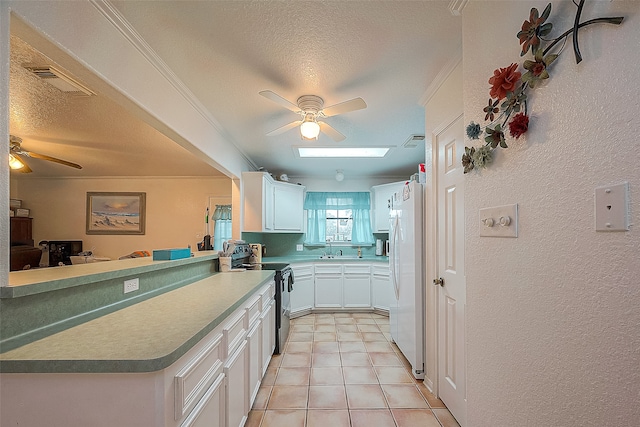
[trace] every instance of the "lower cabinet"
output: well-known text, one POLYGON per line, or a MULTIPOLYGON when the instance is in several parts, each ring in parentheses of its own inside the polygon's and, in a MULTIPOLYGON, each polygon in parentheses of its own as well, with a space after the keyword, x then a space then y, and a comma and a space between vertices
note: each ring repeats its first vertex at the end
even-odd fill
POLYGON ((314 273, 315 285, 315 308, 332 308, 341 309, 343 306, 342 290, 343 286, 342 269, 342 264, 324 264, 320 265, 315 265, 314 273))
POLYGON ((275 348, 275 300, 272 300, 263 311, 261 319, 262 326, 261 353, 260 380, 266 372, 275 348))
POLYGON ((292 296, 292 313, 306 314, 316 309, 325 311, 329 309, 342 310, 375 310, 384 313, 388 313, 391 295, 391 287, 389 279, 389 269, 387 263, 375 262, 371 263, 363 262, 354 262, 334 263, 319 262, 315 264, 305 264, 306 268, 299 268, 304 281, 299 285, 299 274, 295 276, 294 292, 292 296), (314 302, 307 300, 304 306, 299 301, 306 297, 306 290, 311 287, 313 282, 314 296, 314 302), (293 298, 298 290, 302 295, 293 298))
POLYGON ((371 266, 368 264, 344 264, 343 289, 343 308, 371 308, 371 266))
POLYGON ((200 401, 179 427, 225 427, 226 420, 225 413, 225 373, 220 373, 214 382, 209 388, 200 401))
POLYGON ((247 373, 249 387, 248 388, 249 398, 248 403, 248 407, 251 407, 256 396, 259 388, 262 376, 261 374, 262 366, 262 349, 261 345, 263 326, 259 319, 247 334, 248 360, 248 366, 247 373))
POLYGON ((247 364, 247 341, 244 341, 230 357, 223 366, 223 370, 226 377, 225 398, 226 404, 225 408, 226 416, 226 427, 242 427, 247 419, 249 409, 247 400, 248 396, 248 373, 246 368, 247 364))
POLYGON ((314 306, 314 264, 292 264, 291 267, 293 271, 295 280, 294 285, 294 290, 291 294, 291 313, 292 317, 295 317, 310 313, 314 306))
POLYGON ((390 272, 387 265, 374 265, 372 270, 371 283, 373 302, 373 309, 388 312, 389 310, 393 290, 390 279, 390 272))

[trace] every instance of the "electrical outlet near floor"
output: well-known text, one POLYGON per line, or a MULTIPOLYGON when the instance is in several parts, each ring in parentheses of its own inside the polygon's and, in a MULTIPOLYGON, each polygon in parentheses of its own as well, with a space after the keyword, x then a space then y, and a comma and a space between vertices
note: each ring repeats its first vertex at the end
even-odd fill
POLYGON ((296 247, 296 251, 303 251, 303 245, 301 244, 297 244, 296 247))
POLYGON ((139 289, 139 280, 140 279, 137 278, 124 281, 124 292, 125 294, 139 289))

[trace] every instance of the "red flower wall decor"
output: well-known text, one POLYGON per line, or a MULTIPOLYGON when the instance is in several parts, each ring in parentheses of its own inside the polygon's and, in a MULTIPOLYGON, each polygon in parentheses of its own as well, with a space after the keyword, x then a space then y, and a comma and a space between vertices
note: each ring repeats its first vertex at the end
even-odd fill
POLYGON ((564 47, 564 42, 559 49, 553 50, 559 42, 566 41, 570 34, 573 38, 573 48, 577 64, 582 60, 579 48, 577 35, 579 28, 596 23, 606 23, 618 25, 623 22, 624 17, 608 17, 592 19, 584 22, 579 22, 585 0, 579 1, 573 27, 555 38, 547 39, 553 28, 552 23, 546 22, 551 13, 551 2, 547 5, 541 15, 535 7, 531 9, 529 19, 524 21, 517 35, 521 49, 520 56, 524 56, 530 51, 534 58, 523 61, 522 68, 526 71, 523 75, 519 69, 520 65, 515 63, 503 68, 496 69, 488 80, 490 85, 488 106, 484 107, 485 120, 490 122, 483 127, 473 121, 465 128, 468 139, 477 140, 484 134, 484 145, 478 148, 466 147, 462 159, 465 174, 476 168, 485 168, 492 162, 494 151, 499 147, 508 148, 504 133, 508 127, 511 138, 518 139, 528 131, 530 119, 527 113, 527 90, 535 88, 537 84, 550 77, 549 68, 562 52, 564 47))

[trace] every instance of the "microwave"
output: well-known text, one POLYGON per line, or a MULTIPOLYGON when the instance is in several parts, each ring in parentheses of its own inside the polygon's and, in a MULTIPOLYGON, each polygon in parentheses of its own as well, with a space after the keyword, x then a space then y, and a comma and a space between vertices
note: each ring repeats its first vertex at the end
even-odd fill
POLYGON ((65 241, 48 241, 49 263, 51 267, 60 265, 60 263, 67 265, 71 265, 70 256, 78 255, 82 250, 82 240, 67 240, 65 241))

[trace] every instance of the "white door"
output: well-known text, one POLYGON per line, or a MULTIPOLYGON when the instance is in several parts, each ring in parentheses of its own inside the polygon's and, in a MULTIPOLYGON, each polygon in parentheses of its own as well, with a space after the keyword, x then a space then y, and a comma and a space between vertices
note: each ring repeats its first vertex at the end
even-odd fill
POLYGON ((442 279, 443 284, 437 283, 438 289, 438 394, 450 411, 463 427, 466 423, 466 376, 465 335, 466 285, 464 269, 464 180, 461 156, 464 151, 463 128, 463 118, 459 117, 447 128, 437 136, 437 229, 438 279, 442 279))

